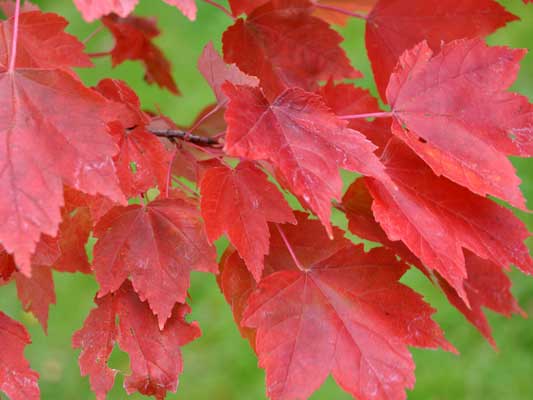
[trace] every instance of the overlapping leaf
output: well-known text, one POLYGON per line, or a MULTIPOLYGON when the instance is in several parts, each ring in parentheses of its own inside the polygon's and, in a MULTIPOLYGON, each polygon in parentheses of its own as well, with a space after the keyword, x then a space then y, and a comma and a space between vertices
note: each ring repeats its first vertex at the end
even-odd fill
POLYGON ((492 336, 490 325, 483 311, 482 306, 503 315, 509 317, 513 314, 518 314, 525 316, 510 290, 512 284, 510 280, 503 271, 501 267, 489 261, 480 258, 470 252, 465 251, 465 261, 468 277, 465 282, 465 289, 469 302, 469 307, 444 280, 440 279, 440 284, 448 299, 482 334, 495 348, 496 344, 492 336))
POLYGON ((258 86, 258 78, 244 74, 235 64, 227 65, 219 54, 215 49, 211 41, 208 45, 206 45, 198 62, 198 68, 211 87, 220 106, 225 105, 228 100, 222 88, 223 84, 228 81, 236 85, 258 86))
POLYGON ((0 52, 0 185, 3 189, 3 195, 0 201, 0 218, 3 222, 0 228, 0 241, 7 251, 15 254, 16 261, 23 273, 30 274, 30 259, 41 233, 55 236, 60 220, 60 208, 63 203, 63 183, 91 194, 100 193, 118 201, 123 201, 123 196, 117 184, 112 159, 117 150, 107 131, 106 124, 118 111, 113 105, 98 94, 84 87, 68 68, 72 66, 86 66, 90 64, 82 50, 83 46, 73 37, 63 32, 67 22, 57 15, 31 12, 20 15, 18 50, 14 72, 7 72, 13 19, 1 22, 0 52))
POLYGON ((507 209, 486 198, 480 197, 442 177, 438 177, 404 144, 397 139, 393 139, 386 148, 382 160, 386 166, 390 181, 367 180, 367 184, 374 199, 372 207, 375 216, 391 240, 402 240, 406 245, 426 266, 439 272, 457 291, 464 300, 469 302, 462 282, 467 276, 462 248, 467 248, 479 256, 504 267, 514 264, 524 272, 529 274, 533 273, 533 264, 527 248, 523 242, 529 235, 525 225, 507 209))
POLYGON ((95 236, 99 239, 94 249, 94 259, 93 268, 100 287, 99 297, 118 290, 125 280, 129 277, 135 290, 143 301, 147 300, 162 328, 170 316, 176 302, 185 302, 189 285, 191 270, 217 273, 216 254, 215 249, 208 242, 203 230, 199 212, 194 205, 178 199, 163 199, 152 202, 145 206, 133 205, 126 207, 115 207, 100 220, 95 229, 95 236))
POLYGON ((111 50, 112 64, 115 66, 120 64, 127 60, 134 60, 141 61, 144 65, 146 70, 145 79, 148 83, 155 83, 161 87, 166 89, 175 94, 179 94, 179 91, 173 78, 170 63, 158 46, 153 43, 153 39, 161 34, 156 25, 155 20, 142 17, 131 16, 126 18, 121 18, 114 14, 102 18, 102 22, 110 31, 116 40, 115 47, 111 50))
POLYGON ((253 160, 266 160, 272 163, 279 172, 290 190, 296 195, 302 198, 319 217, 328 230, 330 229, 331 199, 340 200, 342 182, 338 169, 342 168, 373 176, 380 176, 382 172, 382 165, 373 153, 375 147, 359 132, 346 128, 346 122, 336 118, 325 105, 320 97, 297 88, 289 89, 284 92, 270 104, 259 89, 227 84, 224 89, 230 100, 225 116, 228 124, 225 149, 228 154, 253 160))
POLYGON ((407 345, 454 350, 444 339, 441 331, 431 319, 433 311, 417 294, 398 282, 407 268, 395 259, 394 255, 383 249, 375 249, 366 254, 361 246, 355 246, 342 237, 342 233, 337 231, 333 243, 329 243, 317 221, 308 221, 300 214, 298 227, 286 226, 282 228, 304 270, 297 268, 286 247, 273 246, 267 261, 276 271, 264 278, 248 299, 242 322, 245 326, 257 329, 256 345, 260 366, 266 369, 268 394, 271 399, 307 399, 331 373, 342 388, 361 399, 405 399, 404 389, 414 384, 413 363, 407 345), (318 246, 323 246, 317 252, 309 252, 318 246))
POLYGON ((0 353, 0 390, 9 396, 11 400, 39 400, 40 398, 38 383, 38 374, 30 369, 29 363, 24 356, 24 351, 26 346, 31 343, 30 337, 23 325, 13 320, 0 311, 0 343, 2 343, 2 350, 0 353))
POLYGON ((263 88, 271 99, 287 88, 298 87, 308 90, 315 90, 320 80, 361 77, 360 73, 353 68, 340 45, 343 38, 323 21, 311 15, 313 8, 308 0, 274 0, 252 11, 246 20, 239 19, 224 33, 223 40, 224 59, 228 63, 234 63, 244 72, 259 78, 263 88))
MULTIPOLYGON (((437 272, 436 276, 440 287, 444 292, 452 305, 458 309, 487 339, 495 347, 490 327, 481 307, 485 307, 508 317, 515 313, 525 315, 510 292, 511 282, 503 271, 502 267, 481 258, 465 249, 465 264, 467 275, 464 286, 469 306, 446 281, 437 272)), ((348 219, 350 231, 362 238, 382 244, 393 251, 404 260, 418 267, 426 276, 430 277, 420 260, 400 241, 391 241, 375 219, 371 210, 372 198, 365 185, 364 178, 359 178, 351 185, 344 196, 342 205, 348 219)))
MULTIPOLYGON (((126 17, 133 11, 139 0, 74 0, 74 2, 82 14, 86 21, 92 21, 100 18, 106 15, 114 13, 122 17, 126 17)), ((168 4, 177 7, 185 16, 191 20, 195 20, 197 10, 196 5, 194 0, 163 0, 168 4)))
POLYGON ((489 47, 480 39, 455 41, 443 47, 439 54, 434 55, 425 41, 404 53, 387 89, 387 98, 392 107, 395 120, 392 129, 394 134, 403 140, 439 175, 443 175, 481 195, 489 194, 500 198, 519 208, 525 208, 524 199, 519 187, 520 180, 506 155, 527 156, 533 154, 533 117, 532 106, 526 97, 506 91, 515 79, 519 69, 519 62, 525 54, 525 50, 514 50, 504 47, 489 47))
POLYGON ((376 83, 382 98, 386 99, 385 92, 390 76, 402 53, 425 39, 433 51, 438 51, 443 43, 464 38, 472 38, 485 36, 504 26, 508 23, 518 18, 504 9, 500 4, 492 0, 418 0, 410 1, 408 8, 403 0, 379 0, 368 16, 366 28, 366 47, 371 63, 376 83))
POLYGON ((268 222, 284 223, 289 222, 295 222, 292 211, 275 185, 269 182, 266 175, 250 162, 242 162, 234 170, 222 165, 210 168, 204 173, 200 184, 202 216, 204 220, 209 241, 213 241, 226 232, 230 241, 236 248, 257 281, 260 280, 263 268, 263 258, 268 253, 269 245, 269 237, 268 222))
POLYGON ((81 373, 90 377, 91 388, 96 394, 97 400, 104 400, 112 387, 117 371, 110 369, 107 364, 115 343, 130 357, 131 374, 125 378, 124 386, 129 394, 137 391, 145 395, 153 395, 159 400, 164 399, 168 391, 176 392, 178 382, 178 378, 182 371, 183 365, 180 347, 200 336, 201 332, 197 324, 185 322, 185 316, 191 311, 187 305, 176 305, 173 309, 172 314, 163 330, 159 329, 157 320, 146 304, 140 301, 128 281, 118 291, 96 300, 97 308, 93 309, 86 320, 82 328, 73 335, 73 346, 82 350, 79 359, 81 373))
POLYGON ((151 188, 157 186, 162 190, 166 188, 171 160, 171 154, 157 137, 146 130, 149 120, 148 116, 140 111, 140 101, 134 92, 122 81, 106 79, 100 82, 96 89, 103 95, 110 100, 123 104, 127 107, 127 112, 118 120, 110 124, 111 133, 119 148, 119 153, 113 158, 122 190, 129 197, 134 197, 145 192, 151 188))

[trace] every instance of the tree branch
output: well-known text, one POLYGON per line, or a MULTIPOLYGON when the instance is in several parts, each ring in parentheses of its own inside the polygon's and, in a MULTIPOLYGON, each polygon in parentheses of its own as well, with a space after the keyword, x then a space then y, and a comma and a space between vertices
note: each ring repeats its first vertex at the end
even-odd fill
POLYGON ((224 144, 221 140, 210 137, 195 135, 185 131, 167 129, 169 130, 148 129, 148 131, 155 135, 159 137, 164 137, 170 139, 177 139, 192 143, 204 147, 220 147, 224 144))

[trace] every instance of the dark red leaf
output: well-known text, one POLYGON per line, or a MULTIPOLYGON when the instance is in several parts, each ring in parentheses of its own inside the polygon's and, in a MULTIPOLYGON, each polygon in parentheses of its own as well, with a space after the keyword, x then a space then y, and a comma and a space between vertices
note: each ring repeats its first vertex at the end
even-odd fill
POLYGON ((4 392, 12 400, 39 400, 40 396, 38 384, 38 374, 30 369, 29 363, 24 356, 24 351, 26 346, 31 343, 30 337, 23 325, 11 319, 0 311, 0 342, 2 346, 0 353, 0 391, 4 392))
POLYGON ((289 87, 298 87, 311 91, 317 88, 320 80, 362 77, 360 73, 353 68, 340 45, 342 38, 338 33, 331 29, 327 23, 311 15, 313 10, 312 4, 306 0, 274 0, 251 12, 246 20, 240 19, 224 33, 223 40, 224 59, 228 63, 235 63, 245 73, 259 77, 263 88, 271 99, 289 87))
POLYGON ((200 183, 202 216, 205 222, 208 238, 212 242, 225 233, 236 248, 257 281, 260 280, 263 268, 263 258, 268 253, 269 245, 269 237, 268 222, 285 223, 295 221, 292 211, 275 185, 269 182, 266 175, 250 162, 241 162, 234 170, 222 165, 208 169, 203 175, 200 183))
POLYGON ((200 213, 193 205, 177 199, 164 199, 155 201, 145 206, 133 205, 126 207, 115 207, 99 221, 94 233, 98 240, 94 249, 94 262, 93 266, 97 281, 100 285, 99 297, 118 290, 124 281, 129 277, 135 290, 143 301, 147 300, 150 307, 157 316, 161 329, 169 317, 176 302, 185 302, 189 285, 191 270, 217 273, 216 254, 215 249, 207 241, 200 218, 200 213))
POLYGON ((56 302, 53 277, 50 267, 42 265, 34 265, 32 269, 32 276, 29 278, 20 273, 15 273, 14 277, 16 284, 19 298, 25 311, 31 312, 39 321, 45 332, 47 332, 48 322, 48 314, 50 305, 55 304, 56 302))
POLYGON ((125 114, 123 118, 110 124, 110 131, 120 150, 114 158, 115 165, 122 190, 129 197, 134 197, 147 191, 157 185, 161 191, 165 190, 169 176, 171 164, 171 154, 165 147, 159 138, 146 130, 147 125, 150 121, 149 117, 140 111, 140 101, 134 92, 122 81, 107 79, 98 83, 97 90, 109 99, 127 106, 129 112, 125 114))
POLYGON ((113 66, 119 65, 127 60, 137 60, 143 62, 146 69, 145 80, 149 83, 157 83, 160 87, 165 88, 175 94, 180 94, 171 73, 171 64, 159 48, 151 41, 161 33, 157 29, 155 21, 147 18, 132 16, 125 18, 120 18, 116 15, 108 15, 101 20, 114 36, 116 43, 111 53, 113 66))
POLYGON ((482 334, 495 348, 496 344, 492 336, 490 325, 481 307, 487 308, 504 316, 509 317, 513 314, 519 314, 525 317, 525 313, 523 312, 513 296, 510 290, 512 284, 510 280, 503 271, 501 267, 487 260, 483 260, 469 251, 465 251, 465 263, 468 275, 464 285, 466 293, 471 307, 468 307, 453 288, 445 281, 441 277, 440 284, 450 303, 456 307, 482 334))
POLYGON ((183 365, 180 347, 199 337, 201 333, 197 323, 187 323, 184 317, 191 311, 187 305, 176 305, 164 329, 159 329, 157 320, 146 304, 140 301, 127 281, 118 291, 95 300, 98 308, 92 310, 85 322, 83 328, 73 335, 73 346, 82 350, 79 358, 79 362, 82 375, 89 375, 92 389, 96 394, 98 400, 105 400, 108 391, 112 388, 117 371, 110 369, 107 364, 115 343, 130 357, 131 374, 125 378, 124 386, 129 394, 137 391, 146 395, 152 395, 159 399, 164 399, 168 391, 176 392, 178 382, 178 378, 182 371, 183 365))

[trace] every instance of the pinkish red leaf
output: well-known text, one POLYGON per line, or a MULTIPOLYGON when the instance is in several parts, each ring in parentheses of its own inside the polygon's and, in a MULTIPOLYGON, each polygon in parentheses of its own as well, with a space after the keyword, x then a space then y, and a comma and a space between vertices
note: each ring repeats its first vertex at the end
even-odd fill
POLYGON ((519 187, 520 181, 507 155, 526 156, 533 154, 533 117, 532 106, 526 97, 506 91, 515 79, 519 69, 519 62, 525 54, 525 50, 514 50, 504 47, 489 47, 480 39, 457 41, 444 46, 439 54, 435 55, 425 42, 404 53, 387 89, 387 98, 392 108, 395 119, 392 129, 393 133, 402 139, 430 166, 437 175, 443 175, 454 181, 483 196, 489 194, 500 198, 519 208, 525 208, 524 199, 519 187))
MULTIPOLYGON (((139 0, 73 0, 85 20, 89 22, 100 18, 106 15, 114 13, 119 15, 121 17, 126 17, 133 11, 139 0)), ((185 16, 191 20, 195 20, 196 16, 196 5, 194 0, 163 0, 168 4, 177 7, 185 16)))
POLYGON ((414 365, 407 346, 454 349, 445 340, 440 329, 431 319, 434 310, 425 303, 419 295, 398 282, 406 269, 405 265, 398 262, 393 254, 382 248, 365 253, 362 246, 355 246, 339 234, 334 246, 330 245, 318 255, 308 251, 319 244, 320 226, 317 221, 304 221, 300 216, 298 227, 284 226, 283 230, 304 270, 298 269, 284 248, 272 247, 267 263, 275 265, 277 271, 264 278, 248 299, 248 306, 244 313, 243 325, 257 329, 256 346, 260 366, 266 369, 268 394, 271 399, 308 398, 323 382, 330 373, 342 388, 360 399, 405 399, 405 389, 414 385, 414 365))
POLYGON ((402 240, 411 251, 428 267, 439 272, 457 291, 464 300, 468 302, 463 283, 467 276, 463 252, 463 248, 469 249, 480 257, 491 260, 498 265, 505 267, 514 264, 527 274, 533 273, 533 262, 524 243, 529 234, 523 223, 510 211, 490 200, 476 195, 464 188, 442 177, 438 177, 405 145, 397 139, 393 139, 385 149, 382 159, 391 180, 380 182, 374 179, 366 180, 374 201, 372 207, 374 215, 391 240, 402 240))
POLYGON ((228 81, 236 85, 258 86, 259 82, 257 78, 252 76, 246 75, 234 64, 227 65, 214 47, 211 41, 205 46, 198 63, 198 68, 212 89, 219 105, 223 105, 228 101, 227 97, 222 89, 223 84, 228 81))
POLYGON ((339 168, 360 172, 366 175, 379 176, 382 172, 382 165, 373 153, 375 147, 358 132, 347 128, 345 122, 335 117, 325 105, 320 96, 295 88, 286 90, 270 104, 259 89, 226 84, 225 89, 230 101, 225 117, 228 124, 225 147, 227 154, 254 160, 267 160, 277 169, 291 192, 303 199, 321 220, 326 228, 330 231, 331 199, 340 200, 342 185, 339 168))
POLYGON ((451 286, 444 280, 440 278, 440 284, 450 303, 460 311, 481 333, 492 346, 497 347, 492 335, 490 325, 483 311, 482 307, 486 308, 510 318, 511 314, 519 314, 525 317, 526 315, 521 309, 510 290, 512 283, 503 271, 501 267, 489 261, 478 257, 469 251, 465 251, 465 263, 468 276, 464 284, 466 293, 469 300, 470 307, 468 307, 451 286))
POLYGON ((403 52, 413 47, 423 40, 427 41, 430 48, 435 51, 439 50, 443 43, 464 38, 472 38, 486 36, 509 22, 519 19, 495 1, 491 0, 414 0, 409 3, 409 7, 405 7, 405 2, 401 0, 379 0, 368 16, 366 28, 366 46, 371 63, 376 83, 382 99, 385 99, 385 90, 395 66, 403 52))
POLYGON ((125 201, 117 184, 112 159, 117 150, 106 128, 106 124, 117 113, 115 107, 98 94, 82 85, 68 67, 87 65, 88 61, 82 52, 83 45, 61 30, 67 25, 64 19, 56 15, 31 12, 21 14, 16 68, 13 73, 6 72, 12 29, 13 19, 1 23, 0 32, 0 89, 0 185, 4 190, 0 206, 0 241, 7 251, 15 254, 15 259, 24 274, 30 275, 30 259, 41 234, 55 236, 60 220, 60 208, 63 204, 63 184, 67 184, 80 190, 92 194, 100 193, 118 201, 125 201))

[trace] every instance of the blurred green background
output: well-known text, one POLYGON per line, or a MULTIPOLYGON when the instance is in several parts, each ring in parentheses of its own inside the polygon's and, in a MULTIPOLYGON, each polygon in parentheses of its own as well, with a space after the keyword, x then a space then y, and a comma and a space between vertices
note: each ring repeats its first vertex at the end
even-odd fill
MULTIPOLYGON (((417 367, 417 385, 409 394, 409 399, 423 400, 524 400, 533 399, 533 321, 516 317, 509 320, 493 314, 489 316, 500 351, 496 353, 418 272, 412 270, 403 280, 423 294, 430 303, 439 310, 435 318, 442 326, 448 338, 461 352, 460 357, 442 352, 413 350, 417 367)), ((264 399, 264 374, 257 366, 255 355, 238 333, 229 308, 219 291, 213 275, 193 273, 191 295, 192 319, 199 321, 204 333, 200 339, 184 348, 184 371, 177 394, 168 395, 169 399, 198 399, 237 400, 264 399)), ((112 70, 108 59, 96 59, 96 69, 78 71, 87 85, 95 85, 101 78, 110 77, 124 79, 135 89, 147 109, 160 110, 180 124, 189 124, 202 108, 215 98, 195 67, 204 45, 212 40, 218 49, 222 33, 231 22, 228 17, 200 0, 197 22, 192 23, 182 16, 179 11, 157 0, 142 0, 136 11, 140 15, 157 16, 162 33, 157 42, 173 64, 173 73, 183 95, 179 97, 144 83, 142 66, 130 61, 112 70)), ((80 328, 93 303, 92 298, 98 288, 91 276, 56 274, 57 305, 51 308, 48 337, 44 335, 35 319, 21 310, 13 284, 0 288, 0 309, 24 323, 29 328, 33 341, 26 353, 32 365, 41 375, 41 387, 44 400, 77 400, 94 399, 87 379, 80 377, 77 362, 78 352, 70 348, 71 333, 80 328)), ((507 0, 500 3, 522 18, 490 37, 489 43, 530 48, 533 44, 533 5, 525 6, 520 0, 507 0)), ((357 84, 373 90, 370 69, 364 47, 364 23, 359 20, 354 20, 341 30, 346 39, 343 45, 355 66, 366 75, 357 84)), ((37 0, 44 10, 58 12, 71 22, 68 31, 82 39, 94 30, 99 23, 85 24, 70 0, 37 0)), ((514 293, 527 313, 533 316, 533 280, 513 271, 514 293)), ((528 54, 522 65, 522 70, 514 89, 533 98, 533 54, 528 54)), ((524 182, 522 187, 529 201, 529 208, 533 210, 533 162, 519 159, 514 161, 524 182)), ((351 398, 328 379, 325 385, 313 396, 313 400, 346 399, 351 398)), ((107 34, 101 33, 89 42, 89 51, 99 52, 110 49, 114 43, 107 34)), ((109 399, 142 399, 139 395, 127 396, 122 388, 122 379, 120 373, 109 399)), ((115 351, 110 365, 124 373, 128 371, 128 357, 115 351)), ((533 231, 533 217, 521 214, 529 229, 533 231)), ((342 216, 335 214, 335 221, 343 226, 342 216)))

